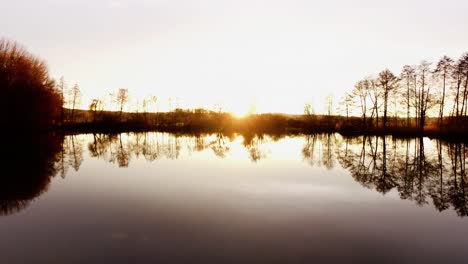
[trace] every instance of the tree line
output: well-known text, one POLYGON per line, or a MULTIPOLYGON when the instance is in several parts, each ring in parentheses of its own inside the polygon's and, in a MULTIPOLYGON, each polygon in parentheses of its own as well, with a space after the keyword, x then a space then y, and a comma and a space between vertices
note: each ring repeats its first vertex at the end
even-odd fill
POLYGON ((163 114, 149 110, 159 102, 157 96, 149 96, 136 102, 136 113, 125 113, 124 108, 129 105, 130 98, 128 89, 122 88, 109 94, 109 98, 92 98, 87 111, 80 110, 82 94, 78 83, 68 88, 63 77, 57 81, 50 77, 45 62, 35 57, 15 42, 0 39, 0 121, 8 127, 20 131, 33 131, 39 129, 81 129, 85 124, 87 129, 103 128, 119 131, 123 129, 197 129, 202 128, 220 131, 226 128, 241 130, 259 128, 270 130, 292 131, 306 133, 321 132, 372 133, 426 135, 458 135, 464 136, 468 129, 468 53, 463 54, 457 61, 444 55, 435 65, 425 61, 415 66, 405 65, 398 75, 386 68, 376 76, 367 77, 357 82, 352 90, 344 96, 341 105, 346 116, 333 116, 333 97, 326 97, 326 114, 321 116, 316 115, 311 105, 306 104, 304 116, 279 115, 254 115, 239 121, 225 113, 219 105, 217 111, 208 111, 203 109, 187 110, 172 107, 172 100, 168 101, 172 113, 163 114), (424 127, 428 125, 428 116, 437 116, 437 123, 430 132, 424 127), (105 111, 108 100, 115 105, 117 111, 105 111), (400 133, 394 128, 411 128, 400 133), (438 126, 439 132, 433 133, 438 126))
POLYGON ((386 68, 375 76, 370 76, 356 82, 352 90, 346 94, 342 100, 347 117, 351 109, 362 117, 362 126, 366 129, 374 128, 388 130, 390 119, 393 119, 393 126, 415 127, 422 133, 429 114, 438 118, 437 125, 441 130, 448 120, 460 120, 467 117, 468 109, 468 53, 464 53, 457 61, 445 55, 435 64, 423 60, 417 65, 405 65, 398 75, 386 68), (402 124, 400 118, 404 119, 402 124))

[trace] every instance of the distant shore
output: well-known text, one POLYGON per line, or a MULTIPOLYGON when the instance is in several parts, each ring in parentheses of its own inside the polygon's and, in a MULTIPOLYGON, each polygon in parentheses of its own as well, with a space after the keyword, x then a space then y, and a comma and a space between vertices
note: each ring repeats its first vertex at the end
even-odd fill
POLYGON ((54 127, 67 133, 107 133, 149 131, 155 131, 181 133, 226 133, 293 134, 339 133, 345 136, 376 135, 389 135, 397 137, 425 137, 459 140, 468 139, 468 118, 460 118, 456 119, 451 117, 444 118, 444 124, 439 128, 436 118, 429 118, 422 132, 413 124, 417 121, 404 118, 390 118, 386 128, 374 125, 370 119, 365 121, 359 117, 350 117, 331 115, 303 115, 273 114, 257 114, 239 118, 227 113, 221 113, 205 110, 201 111, 177 110, 172 112, 146 113, 102 111, 75 110, 73 119, 70 118, 70 110, 65 109, 66 118, 62 124, 58 124, 54 127))

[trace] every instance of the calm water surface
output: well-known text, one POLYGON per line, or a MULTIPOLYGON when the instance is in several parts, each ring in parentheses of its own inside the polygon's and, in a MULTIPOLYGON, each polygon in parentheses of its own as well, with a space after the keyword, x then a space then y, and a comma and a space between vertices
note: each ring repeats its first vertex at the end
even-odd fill
POLYGON ((1 164, 5 172, 0 189, 0 263, 298 263, 349 262, 390 263, 468 263, 468 177, 465 171, 468 149, 465 144, 446 143, 428 139, 395 140, 390 137, 366 137, 344 138, 337 134, 304 136, 206 135, 192 136, 161 133, 91 134, 61 137, 50 135, 35 139, 27 138, 5 147, 4 152, 8 154, 1 164))

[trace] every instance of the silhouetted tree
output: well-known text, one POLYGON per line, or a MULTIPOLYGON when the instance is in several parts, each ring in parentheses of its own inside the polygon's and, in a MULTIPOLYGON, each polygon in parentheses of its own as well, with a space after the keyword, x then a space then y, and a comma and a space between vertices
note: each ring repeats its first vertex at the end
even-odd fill
POLYGON ((438 123, 440 129, 442 127, 443 121, 445 102, 446 92, 446 88, 447 80, 451 75, 452 70, 454 61, 450 58, 447 56, 443 56, 439 61, 434 71, 435 77, 437 78, 441 78, 442 84, 442 88, 440 100, 439 105, 440 103, 439 112, 439 121, 438 123))
POLYGON ((340 101, 340 112, 346 116, 346 121, 349 121, 349 116, 350 110, 353 104, 353 99, 351 94, 347 93, 345 93, 345 94, 340 101))
POLYGON ((461 91, 462 93, 462 85, 464 77, 464 73, 462 60, 460 59, 454 66, 453 72, 452 73, 452 77, 454 82, 454 86, 453 86, 455 90, 454 92, 454 96, 453 111, 452 111, 454 116, 458 118, 462 114, 460 110, 460 98, 462 98, 461 91))
POLYGON ((397 88, 398 82, 398 78, 389 70, 387 69, 379 73, 378 79, 378 83, 382 91, 383 99, 383 107, 384 105, 383 114, 383 125, 384 131, 387 127, 388 117, 387 111, 388 113, 388 105, 390 93, 395 89, 397 88))
POLYGON ((379 99, 381 95, 381 91, 378 89, 377 80, 374 79, 369 77, 370 78, 366 78, 366 83, 371 103, 372 101, 372 113, 370 118, 370 122, 372 123, 375 115, 375 121, 376 119, 375 126, 378 127, 379 125, 379 107, 380 107, 379 103, 379 99))
POLYGON ((65 95, 66 85, 65 80, 63 76, 61 76, 59 80, 57 89, 59 90, 62 102, 61 111, 60 122, 63 124, 65 120, 65 114, 64 112, 66 99, 65 101, 65 95))
MULTIPOLYGON (((405 65, 403 68, 401 75, 401 80, 403 81, 406 88, 404 94, 404 98, 405 98, 404 102, 406 106, 406 125, 410 127, 410 113, 411 95, 410 91, 412 90, 410 87, 416 83, 416 72, 413 66, 405 65)), ((412 88, 415 89, 417 88, 412 88)))
POLYGON ((152 104, 156 104, 157 100, 157 97, 155 96, 148 96, 147 98, 143 99, 142 105, 145 121, 145 122, 149 121, 147 119, 147 113, 149 108, 152 104))
POLYGON ((419 80, 419 88, 417 93, 418 101, 417 107, 419 111, 419 129, 421 133, 423 132, 427 113, 428 108, 431 101, 430 92, 430 81, 429 77, 430 69, 430 63, 426 61, 422 61, 418 67, 417 71, 417 75, 419 80))
POLYGON ((459 65, 461 72, 462 70, 462 75, 464 79, 462 94, 463 95, 462 100, 461 115, 466 116, 468 111, 468 53, 464 53, 459 62, 460 67, 459 65))
POLYGON ((77 83, 71 88, 70 93, 70 104, 69 104, 71 108, 71 122, 75 121, 74 120, 74 115, 76 107, 81 103, 81 92, 77 83))
POLYGON ((32 55, 16 43, 2 39, 0 39, 0 119, 2 124, 6 124, 14 129, 29 130, 45 129, 59 122, 62 105, 62 99, 54 81, 49 77, 48 70, 45 63, 32 55))
POLYGON ((122 114, 124 106, 128 103, 129 100, 128 89, 126 89, 120 88, 117 94, 114 99, 114 100, 117 105, 119 109, 120 115, 119 113, 120 122, 122 119, 122 114))
POLYGON ((89 106, 89 110, 93 113, 93 122, 96 122, 97 119, 96 118, 97 114, 99 111, 103 111, 104 107, 103 101, 99 99, 92 99, 92 100, 89 106))
POLYGON ((352 95, 357 98, 358 104, 361 112, 363 125, 364 128, 367 128, 366 117, 367 109, 367 105, 368 87, 366 83, 366 81, 358 81, 355 85, 353 90, 352 91, 352 95))
POLYGON ((306 116, 310 116, 313 115, 313 111, 314 112, 311 104, 310 103, 306 103, 304 106, 304 113, 306 116))

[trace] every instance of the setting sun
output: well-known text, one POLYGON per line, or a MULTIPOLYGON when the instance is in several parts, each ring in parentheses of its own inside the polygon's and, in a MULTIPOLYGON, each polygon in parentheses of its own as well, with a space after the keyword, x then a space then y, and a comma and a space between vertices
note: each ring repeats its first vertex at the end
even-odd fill
POLYGON ((245 113, 239 112, 232 112, 232 113, 235 117, 239 119, 247 117, 249 114, 248 112, 243 112, 245 113))
POLYGON ((468 263, 468 44, 468 1, 456 0, 142 0, 2 0, 0 20, 0 131, 3 135, 0 171, 0 259, 7 264, 42 263, 315 263, 468 263))

